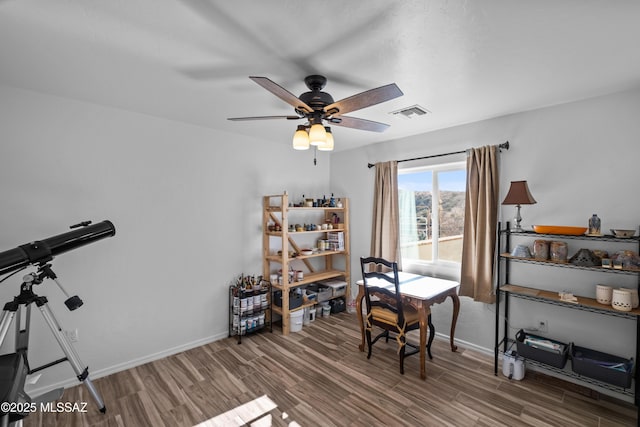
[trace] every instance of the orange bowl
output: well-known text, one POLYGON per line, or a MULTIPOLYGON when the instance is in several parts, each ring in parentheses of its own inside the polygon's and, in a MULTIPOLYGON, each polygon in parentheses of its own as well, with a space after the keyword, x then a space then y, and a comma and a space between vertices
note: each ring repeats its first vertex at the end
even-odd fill
POLYGON ((587 231, 587 227, 563 226, 537 225, 533 225, 533 229, 536 233, 545 234, 553 234, 576 235, 582 235, 587 231))

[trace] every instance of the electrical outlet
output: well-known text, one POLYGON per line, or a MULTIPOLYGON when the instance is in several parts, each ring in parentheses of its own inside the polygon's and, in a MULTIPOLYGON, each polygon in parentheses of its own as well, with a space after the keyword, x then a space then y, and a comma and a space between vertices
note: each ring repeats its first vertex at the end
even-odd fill
POLYGON ((65 335, 70 342, 78 342, 78 330, 77 328, 73 330, 66 330, 64 331, 65 335))
POLYGON ((545 320, 538 320, 536 323, 536 327, 539 332, 544 332, 544 333, 548 332, 548 322, 545 320))

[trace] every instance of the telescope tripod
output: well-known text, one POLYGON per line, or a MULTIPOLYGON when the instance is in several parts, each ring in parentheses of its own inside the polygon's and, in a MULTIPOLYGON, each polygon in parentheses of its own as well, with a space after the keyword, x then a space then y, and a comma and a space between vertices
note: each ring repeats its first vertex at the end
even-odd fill
MULTIPOLYGON (((89 377, 88 367, 82 363, 72 344, 49 307, 47 298, 34 293, 33 286, 42 283, 44 278, 52 278, 64 293, 69 296, 58 281, 49 264, 39 266, 38 274, 31 273, 24 276, 19 295, 15 296, 13 300, 5 304, 0 320, 0 346, 3 343, 13 320, 16 319, 15 346, 15 353, 0 356, 0 400, 10 403, 10 411, 0 410, 0 426, 5 426, 15 422, 19 422, 31 412, 39 409, 34 402, 47 402, 59 399, 62 395, 62 388, 45 394, 32 400, 24 391, 24 386, 27 374, 31 374, 66 361, 70 363, 79 381, 85 385, 102 413, 106 413, 106 408, 102 399, 89 377), (28 359, 29 329, 31 317, 31 310, 33 303, 38 308, 63 352, 65 357, 37 368, 30 369, 28 359), (26 310, 25 323, 22 329, 21 311, 26 310)), ((74 310, 83 304, 78 296, 68 297, 65 303, 70 310, 74 310)))

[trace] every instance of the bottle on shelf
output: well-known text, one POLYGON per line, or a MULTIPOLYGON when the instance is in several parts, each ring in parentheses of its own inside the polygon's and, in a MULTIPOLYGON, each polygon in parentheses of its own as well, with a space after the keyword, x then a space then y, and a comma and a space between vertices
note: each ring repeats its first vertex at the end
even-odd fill
POLYGON ((600 235, 601 233, 601 221, 597 214, 593 214, 591 218, 589 218, 588 223, 588 234, 593 235, 600 235))

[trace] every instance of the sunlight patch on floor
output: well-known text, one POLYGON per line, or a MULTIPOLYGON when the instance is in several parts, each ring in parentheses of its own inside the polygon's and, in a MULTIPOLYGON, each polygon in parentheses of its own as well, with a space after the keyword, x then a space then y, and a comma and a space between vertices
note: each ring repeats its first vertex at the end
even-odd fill
MULTIPOLYGON (((245 426, 256 427, 272 427, 272 416, 269 412, 277 408, 277 406, 268 396, 264 395, 251 401, 238 406, 226 412, 214 417, 193 427, 241 427, 245 426)), ((289 423, 289 427, 298 427, 300 426, 297 422, 293 421, 289 423)), ((288 418, 287 414, 283 412, 282 417, 284 419, 288 418)))

